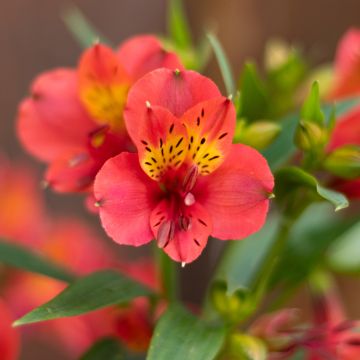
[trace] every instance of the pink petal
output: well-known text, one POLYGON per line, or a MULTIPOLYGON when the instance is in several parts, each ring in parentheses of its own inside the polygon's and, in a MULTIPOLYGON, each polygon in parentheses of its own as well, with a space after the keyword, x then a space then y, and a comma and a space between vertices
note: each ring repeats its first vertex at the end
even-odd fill
POLYGON ((124 114, 126 123, 128 130, 138 122, 138 119, 144 119, 144 113, 147 109, 146 102, 148 102, 152 105, 158 105, 166 108, 177 117, 181 117, 186 111, 200 102, 206 100, 216 97, 221 96, 220 92, 215 84, 209 79, 193 71, 182 71, 178 72, 163 68, 155 70, 149 73, 136 82, 129 92, 127 103, 124 114))
POLYGON ((17 126, 19 138, 27 150, 42 160, 49 161, 59 156, 65 151, 78 150, 82 148, 86 145, 88 133, 96 127, 92 120, 88 117, 78 99, 77 92, 77 79, 76 74, 73 70, 65 69, 59 69, 44 73, 35 80, 31 90, 32 97, 22 102, 18 115, 18 122, 17 126))
POLYGON ((150 226, 150 214, 152 210, 156 205, 161 191, 156 182, 149 179, 140 167, 137 154, 123 153, 107 161, 97 175, 95 180, 94 187, 95 197, 99 203, 99 211, 102 225, 107 233, 116 243, 129 245, 138 246, 148 243, 153 237, 150 226))
POLYGON ((158 68, 168 68, 173 70, 178 69, 182 70, 183 66, 180 60, 175 53, 169 52, 165 50, 159 40, 155 36, 149 35, 142 35, 138 36, 135 36, 124 42, 120 47, 117 53, 119 60, 135 82, 137 80, 147 73, 158 68))
POLYGON ((211 216, 213 223, 213 236, 223 240, 228 239, 240 239, 246 237, 260 229, 264 224, 268 209, 269 203, 268 198, 273 189, 274 181, 272 174, 265 159, 262 155, 255 150, 247 146, 238 144, 239 145, 233 145, 229 155, 221 166, 213 173, 206 177, 199 178, 193 192, 197 200, 204 206, 211 216))
POLYGON ((181 220, 180 216, 173 217, 173 213, 174 205, 169 201, 163 199, 151 213, 151 226, 158 243, 173 260, 184 263, 189 263, 195 260, 201 253, 205 247, 212 228, 212 223, 208 213, 204 207, 196 201, 193 205, 181 208, 181 220), (173 232, 166 241, 159 239, 161 230, 167 222, 172 222, 173 232), (186 221, 182 221, 185 217, 186 221))
POLYGON ((12 322, 15 320, 11 314, 6 303, 0 299, 0 348, 1 360, 14 360, 18 359, 19 351, 19 345, 20 339, 18 331, 12 327, 12 322))

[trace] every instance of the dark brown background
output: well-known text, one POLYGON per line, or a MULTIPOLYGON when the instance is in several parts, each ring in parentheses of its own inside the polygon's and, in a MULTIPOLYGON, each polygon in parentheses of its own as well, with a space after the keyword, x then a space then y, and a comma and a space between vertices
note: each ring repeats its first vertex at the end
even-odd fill
MULTIPOLYGON (((360 25, 360 0, 189 0, 185 3, 194 34, 198 38, 205 26, 215 27, 229 57, 235 73, 238 74, 243 61, 250 57, 260 61, 265 43, 270 37, 282 37, 303 47, 310 60, 314 63, 331 60, 338 40, 345 30, 351 26, 360 25)), ((69 3, 65 1, 37 0, 1 0, 0 6, 0 151, 16 158, 25 156, 17 142, 14 132, 14 120, 18 102, 26 95, 29 84, 33 77, 40 72, 54 67, 75 65, 81 50, 62 22, 60 14, 69 3)), ((116 43, 133 34, 149 32, 154 33, 163 33, 166 28, 166 0, 84 0, 74 1, 95 26, 116 43)), ((206 277, 213 265, 217 252, 214 246, 211 252, 208 247, 205 255, 192 265, 187 266, 182 272, 183 296, 186 300, 199 301, 207 282, 206 277)), ((87 217, 82 208, 81 198, 48 194, 49 205, 53 210, 68 209, 70 204, 82 216, 87 217)), ((221 84, 221 80, 214 60, 207 69, 207 73, 221 84)), ((356 304, 349 303, 353 313, 359 313, 356 304)), ((42 169, 32 158, 28 157, 30 162, 42 169)))

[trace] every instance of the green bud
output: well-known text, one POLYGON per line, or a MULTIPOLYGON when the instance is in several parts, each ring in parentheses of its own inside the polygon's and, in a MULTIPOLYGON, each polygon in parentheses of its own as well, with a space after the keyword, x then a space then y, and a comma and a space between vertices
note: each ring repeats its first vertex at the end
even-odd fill
POLYGON ((211 288, 210 295, 211 301, 213 306, 222 317, 228 322, 232 324, 236 324, 247 318, 254 310, 254 300, 252 295, 248 291, 239 289, 232 294, 228 294, 226 285, 223 281, 215 282, 211 288))
POLYGON ((327 144, 328 138, 328 131, 320 125, 318 123, 306 121, 300 121, 295 133, 295 137, 294 141, 298 148, 305 151, 316 151, 323 148, 327 144))
POLYGON ((253 336, 245 334, 236 333, 230 335, 226 343, 223 351, 219 358, 222 360, 267 360, 267 353, 265 344, 259 339, 253 336))
POLYGON ((242 125, 240 129, 236 132, 235 137, 235 142, 242 143, 253 147, 259 150, 263 149, 270 145, 276 138, 279 134, 281 130, 281 126, 276 123, 264 120, 253 123, 247 126, 242 125))
POLYGON ((337 176, 347 179, 351 179, 356 178, 360 176, 360 146, 346 145, 347 146, 340 147, 331 152, 326 158, 323 164, 324 169, 337 176))

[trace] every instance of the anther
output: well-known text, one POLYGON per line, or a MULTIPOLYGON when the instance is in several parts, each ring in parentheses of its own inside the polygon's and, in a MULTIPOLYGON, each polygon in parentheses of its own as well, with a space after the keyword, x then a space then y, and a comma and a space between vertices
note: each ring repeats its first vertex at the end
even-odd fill
POLYGON ((187 193, 191 191, 195 185, 198 175, 198 166, 196 165, 194 165, 190 167, 185 176, 183 182, 183 191, 187 193))
POLYGON ((195 202, 195 196, 190 192, 188 192, 185 197, 184 199, 184 203, 186 206, 190 206, 194 204, 195 202))
POLYGON ((176 69, 175 68, 174 73, 177 77, 180 73, 180 70, 179 69, 176 69))
POLYGON ((157 235, 158 248, 165 248, 169 242, 169 241, 173 239, 175 231, 175 225, 173 221, 164 221, 160 226, 157 235))
POLYGON ((272 199, 275 198, 275 194, 274 193, 270 193, 268 196, 268 199, 272 199))
POLYGON ((181 265, 182 268, 184 268, 186 264, 186 262, 182 262, 181 265))
POLYGON ((150 101, 146 100, 148 101, 145 101, 145 104, 147 108, 151 108, 151 104, 150 101))

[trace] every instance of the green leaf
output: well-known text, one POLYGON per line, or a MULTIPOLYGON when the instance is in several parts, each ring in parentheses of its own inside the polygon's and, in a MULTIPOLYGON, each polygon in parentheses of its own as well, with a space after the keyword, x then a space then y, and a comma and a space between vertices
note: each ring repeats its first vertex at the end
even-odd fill
POLYGON ((147 360, 182 360, 187 359, 206 360, 210 360, 214 359, 220 350, 225 339, 225 332, 223 328, 210 327, 206 322, 194 316, 178 305, 172 305, 161 318, 157 325, 151 342, 147 360))
POLYGON ((274 274, 272 283, 282 283, 288 286, 290 285, 295 286, 301 282, 315 269, 319 266, 325 265, 325 259, 324 255, 331 245, 336 241, 359 219, 353 218, 343 219, 332 211, 327 204, 315 204, 308 208, 295 224, 292 229, 285 247, 283 254, 274 274))
POLYGON ((48 260, 40 255, 33 253, 28 249, 12 243, 4 241, 0 241, 0 263, 1 263, 18 268, 28 271, 40 274, 63 281, 67 282, 71 282, 75 277, 66 270, 48 260))
POLYGON ((244 67, 240 80, 240 117, 245 118, 249 120, 254 120, 265 119, 268 114, 268 107, 269 105, 268 98, 265 87, 262 81, 257 73, 255 65, 251 63, 247 63, 244 67))
POLYGON ((79 8, 74 5, 68 5, 63 11, 61 16, 66 26, 69 31, 77 41, 81 47, 85 49, 93 45, 97 41, 110 45, 110 41, 97 30, 84 15, 79 8))
POLYGON ((311 91, 308 97, 305 101, 301 113, 301 119, 307 121, 318 123, 319 125, 323 125, 325 118, 321 108, 319 88, 319 84, 315 81, 312 86, 311 91))
POLYGON ((208 33, 207 36, 210 43, 214 51, 220 70, 222 75, 226 90, 228 95, 235 95, 235 86, 234 79, 231 68, 230 64, 221 44, 215 35, 211 33, 208 33))
POLYGON ((16 326, 43 321, 59 318, 79 315, 105 307, 130 301, 135 298, 142 296, 149 296, 152 294, 150 290, 142 285, 126 277, 115 271, 108 270, 94 273, 79 279, 70 285, 63 291, 53 299, 30 312, 15 322, 14 325, 16 326))
POLYGON ((279 224, 278 216, 274 215, 269 217, 264 227, 258 232, 243 240, 229 242, 225 250, 217 269, 215 273, 214 279, 218 281, 224 281, 227 285, 228 294, 232 294, 239 289, 252 289, 257 279, 258 272, 268 251, 272 244, 275 238, 279 224))
POLYGON ((358 221, 339 237, 332 245, 329 249, 327 253, 327 262, 331 269, 338 272, 344 273, 359 274, 360 272, 360 221, 358 221))
MULTIPOLYGON (((290 114, 279 121, 282 127, 282 131, 275 141, 265 150, 262 153, 268 161, 270 166, 273 170, 279 167, 292 157, 296 151, 296 148, 293 142, 293 140, 296 128, 299 121, 299 114, 290 114)), ((359 104, 359 98, 353 98, 355 99, 345 100, 336 104, 336 114, 338 117, 344 114, 355 106, 359 104)), ((333 109, 333 105, 327 104, 322 107, 327 119, 333 109)))
POLYGON ((123 351, 118 340, 113 338, 103 338, 95 343, 85 354, 81 356, 80 360, 125 360, 124 352, 123 351))
POLYGON ((344 194, 328 189, 319 184, 316 178, 302 169, 301 168, 292 166, 283 168, 277 171, 275 175, 275 181, 276 185, 275 194, 280 196, 280 198, 287 195, 292 187, 303 187, 308 188, 312 190, 317 193, 320 197, 328 201, 334 205, 336 211, 346 208, 349 204, 348 200, 344 194))
POLYGON ((168 30, 170 34, 171 38, 176 46, 183 49, 190 48, 192 47, 192 41, 188 23, 183 6, 182 0, 170 0, 169 6, 168 17, 168 30))

